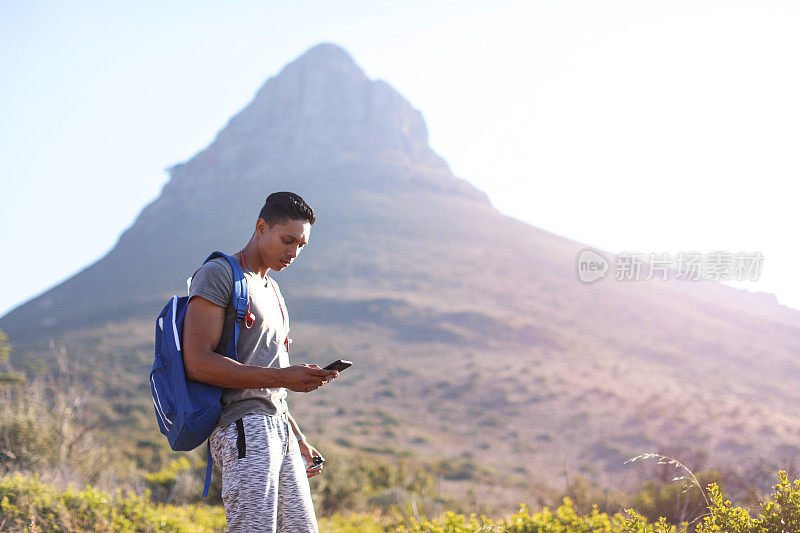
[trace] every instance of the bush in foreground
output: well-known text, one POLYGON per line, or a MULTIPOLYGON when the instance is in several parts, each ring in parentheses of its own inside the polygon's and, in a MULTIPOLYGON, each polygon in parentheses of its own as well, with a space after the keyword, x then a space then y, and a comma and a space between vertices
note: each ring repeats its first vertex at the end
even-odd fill
POLYGON ((226 522, 223 508, 198 505, 173 506, 171 505, 151 505, 149 493, 141 497, 118 492, 113 496, 90 487, 78 492, 71 488, 62 492, 43 484, 36 478, 31 479, 19 474, 0 479, 0 531, 54 531, 81 532, 85 531, 142 532, 169 531, 180 532, 204 532, 224 529, 226 522))
POLYGON ((760 504, 761 512, 758 517, 753 518, 747 510, 740 507, 733 506, 731 502, 725 499, 718 487, 714 484, 709 485, 710 514, 703 518, 703 522, 698 529, 698 533, 791 533, 800 532, 800 480, 790 481, 785 472, 778 472, 778 483, 772 496, 760 504))
MULTIPOLYGON (((119 491, 113 497, 92 487, 76 492, 73 488, 60 492, 42 483, 36 478, 31 479, 19 474, 0 479, 0 531, 80 531, 149 532, 156 531, 199 532, 224 530, 226 524, 223 508, 197 505, 172 506, 151 503, 149 493, 143 496, 127 495, 119 491)), ((637 516, 608 515, 595 510, 587 515, 579 515, 568 498, 555 512, 548 509, 532 514, 524 507, 510 518, 495 521, 486 517, 468 516, 447 513, 441 522, 397 519, 360 514, 344 516, 339 514, 320 520, 320 531, 331 533, 376 533, 381 531, 458 533, 478 530, 520 532, 534 531, 563 532, 580 532, 671 533, 675 530, 665 525, 647 525, 645 520, 637 516)))
MULTIPOLYGON (((222 506, 188 505, 180 506, 152 504, 148 493, 141 497, 118 492, 113 496, 89 487, 77 493, 74 489, 58 491, 34 479, 17 474, 0 479, 0 531, 49 531, 148 532, 159 531, 192 532, 222 531, 226 524, 222 506)), ((525 505, 513 516, 496 520, 483 516, 446 513, 440 520, 432 521, 361 514, 345 515, 337 514, 320 520, 320 531, 328 533, 376 533, 382 531, 394 531, 406 533, 463 533, 481 531, 521 533, 681 533, 691 529, 689 524, 670 525, 663 518, 653 523, 631 510, 615 514, 602 513, 595 506, 591 512, 584 514, 577 512, 569 498, 565 498, 562 505, 555 509, 544 508, 541 512, 532 513, 525 505)), ((760 504, 760 514, 754 517, 747 509, 735 506, 723 496, 715 482, 708 487, 709 507, 705 516, 697 522, 697 533, 800 533, 800 480, 791 482, 785 472, 779 472, 775 493, 760 504)))
POLYGON ((544 508, 540 513, 532 513, 523 505, 519 512, 506 519, 494 520, 490 518, 473 514, 468 516, 447 513, 442 521, 432 522, 411 520, 409 525, 399 525, 396 531, 414 533, 465 533, 477 531, 519 533, 537 532, 562 533, 676 533, 676 528, 661 520, 655 524, 648 524, 646 520, 632 511, 610 515, 598 511, 596 506, 591 513, 583 515, 577 512, 569 498, 565 498, 563 504, 555 510, 544 508))

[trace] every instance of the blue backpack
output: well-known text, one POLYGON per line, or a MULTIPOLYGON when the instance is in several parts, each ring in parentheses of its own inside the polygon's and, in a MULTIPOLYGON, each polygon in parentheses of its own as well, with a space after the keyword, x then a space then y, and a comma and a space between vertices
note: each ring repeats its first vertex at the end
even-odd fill
MULTIPOLYGON (((204 383, 186 379, 182 349, 184 319, 190 297, 171 297, 156 320, 155 359, 150 375, 150 385, 157 422, 161 433, 167 437, 173 451, 188 451, 196 448, 206 441, 208 456, 203 495, 207 496, 210 484, 213 461, 211 454, 209 438, 220 417, 222 388, 204 383)), ((248 295, 247 284, 242 270, 234 258, 220 252, 213 252, 203 264, 217 257, 224 257, 230 265, 233 273, 233 293, 232 300, 236 313, 233 331, 224 355, 238 361, 236 349, 241 327, 247 313, 248 295)))

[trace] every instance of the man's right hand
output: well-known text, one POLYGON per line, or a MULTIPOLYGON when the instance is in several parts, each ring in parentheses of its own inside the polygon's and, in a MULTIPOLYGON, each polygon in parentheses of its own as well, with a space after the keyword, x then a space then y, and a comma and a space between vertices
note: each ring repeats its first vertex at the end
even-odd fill
POLYGON ((300 364, 279 369, 280 375, 280 380, 284 382, 283 386, 288 389, 297 392, 308 392, 316 389, 338 377, 338 372, 334 370, 327 370, 321 369, 318 365, 300 364))

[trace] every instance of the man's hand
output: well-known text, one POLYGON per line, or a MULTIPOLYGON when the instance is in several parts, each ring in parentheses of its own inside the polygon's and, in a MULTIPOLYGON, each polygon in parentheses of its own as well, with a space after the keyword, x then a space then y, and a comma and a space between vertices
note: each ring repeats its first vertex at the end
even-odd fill
POLYGON ((280 380, 283 384, 282 386, 296 392, 308 392, 314 390, 338 377, 338 372, 334 370, 326 370, 322 369, 317 365, 301 364, 303 365, 294 365, 280 369, 280 380))
POLYGON ((322 456, 314 447, 307 443, 306 438, 298 442, 301 453, 306 463, 307 468, 306 472, 308 478, 321 474, 324 467, 322 464, 314 468, 313 461, 313 456, 322 456))

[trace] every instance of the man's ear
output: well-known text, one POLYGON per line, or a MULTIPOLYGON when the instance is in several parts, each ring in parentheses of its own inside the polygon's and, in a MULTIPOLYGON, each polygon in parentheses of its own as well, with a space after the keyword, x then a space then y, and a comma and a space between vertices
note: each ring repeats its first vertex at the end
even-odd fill
POLYGON ((265 221, 261 218, 259 218, 256 223, 255 234, 260 237, 269 229, 269 227, 265 221))

